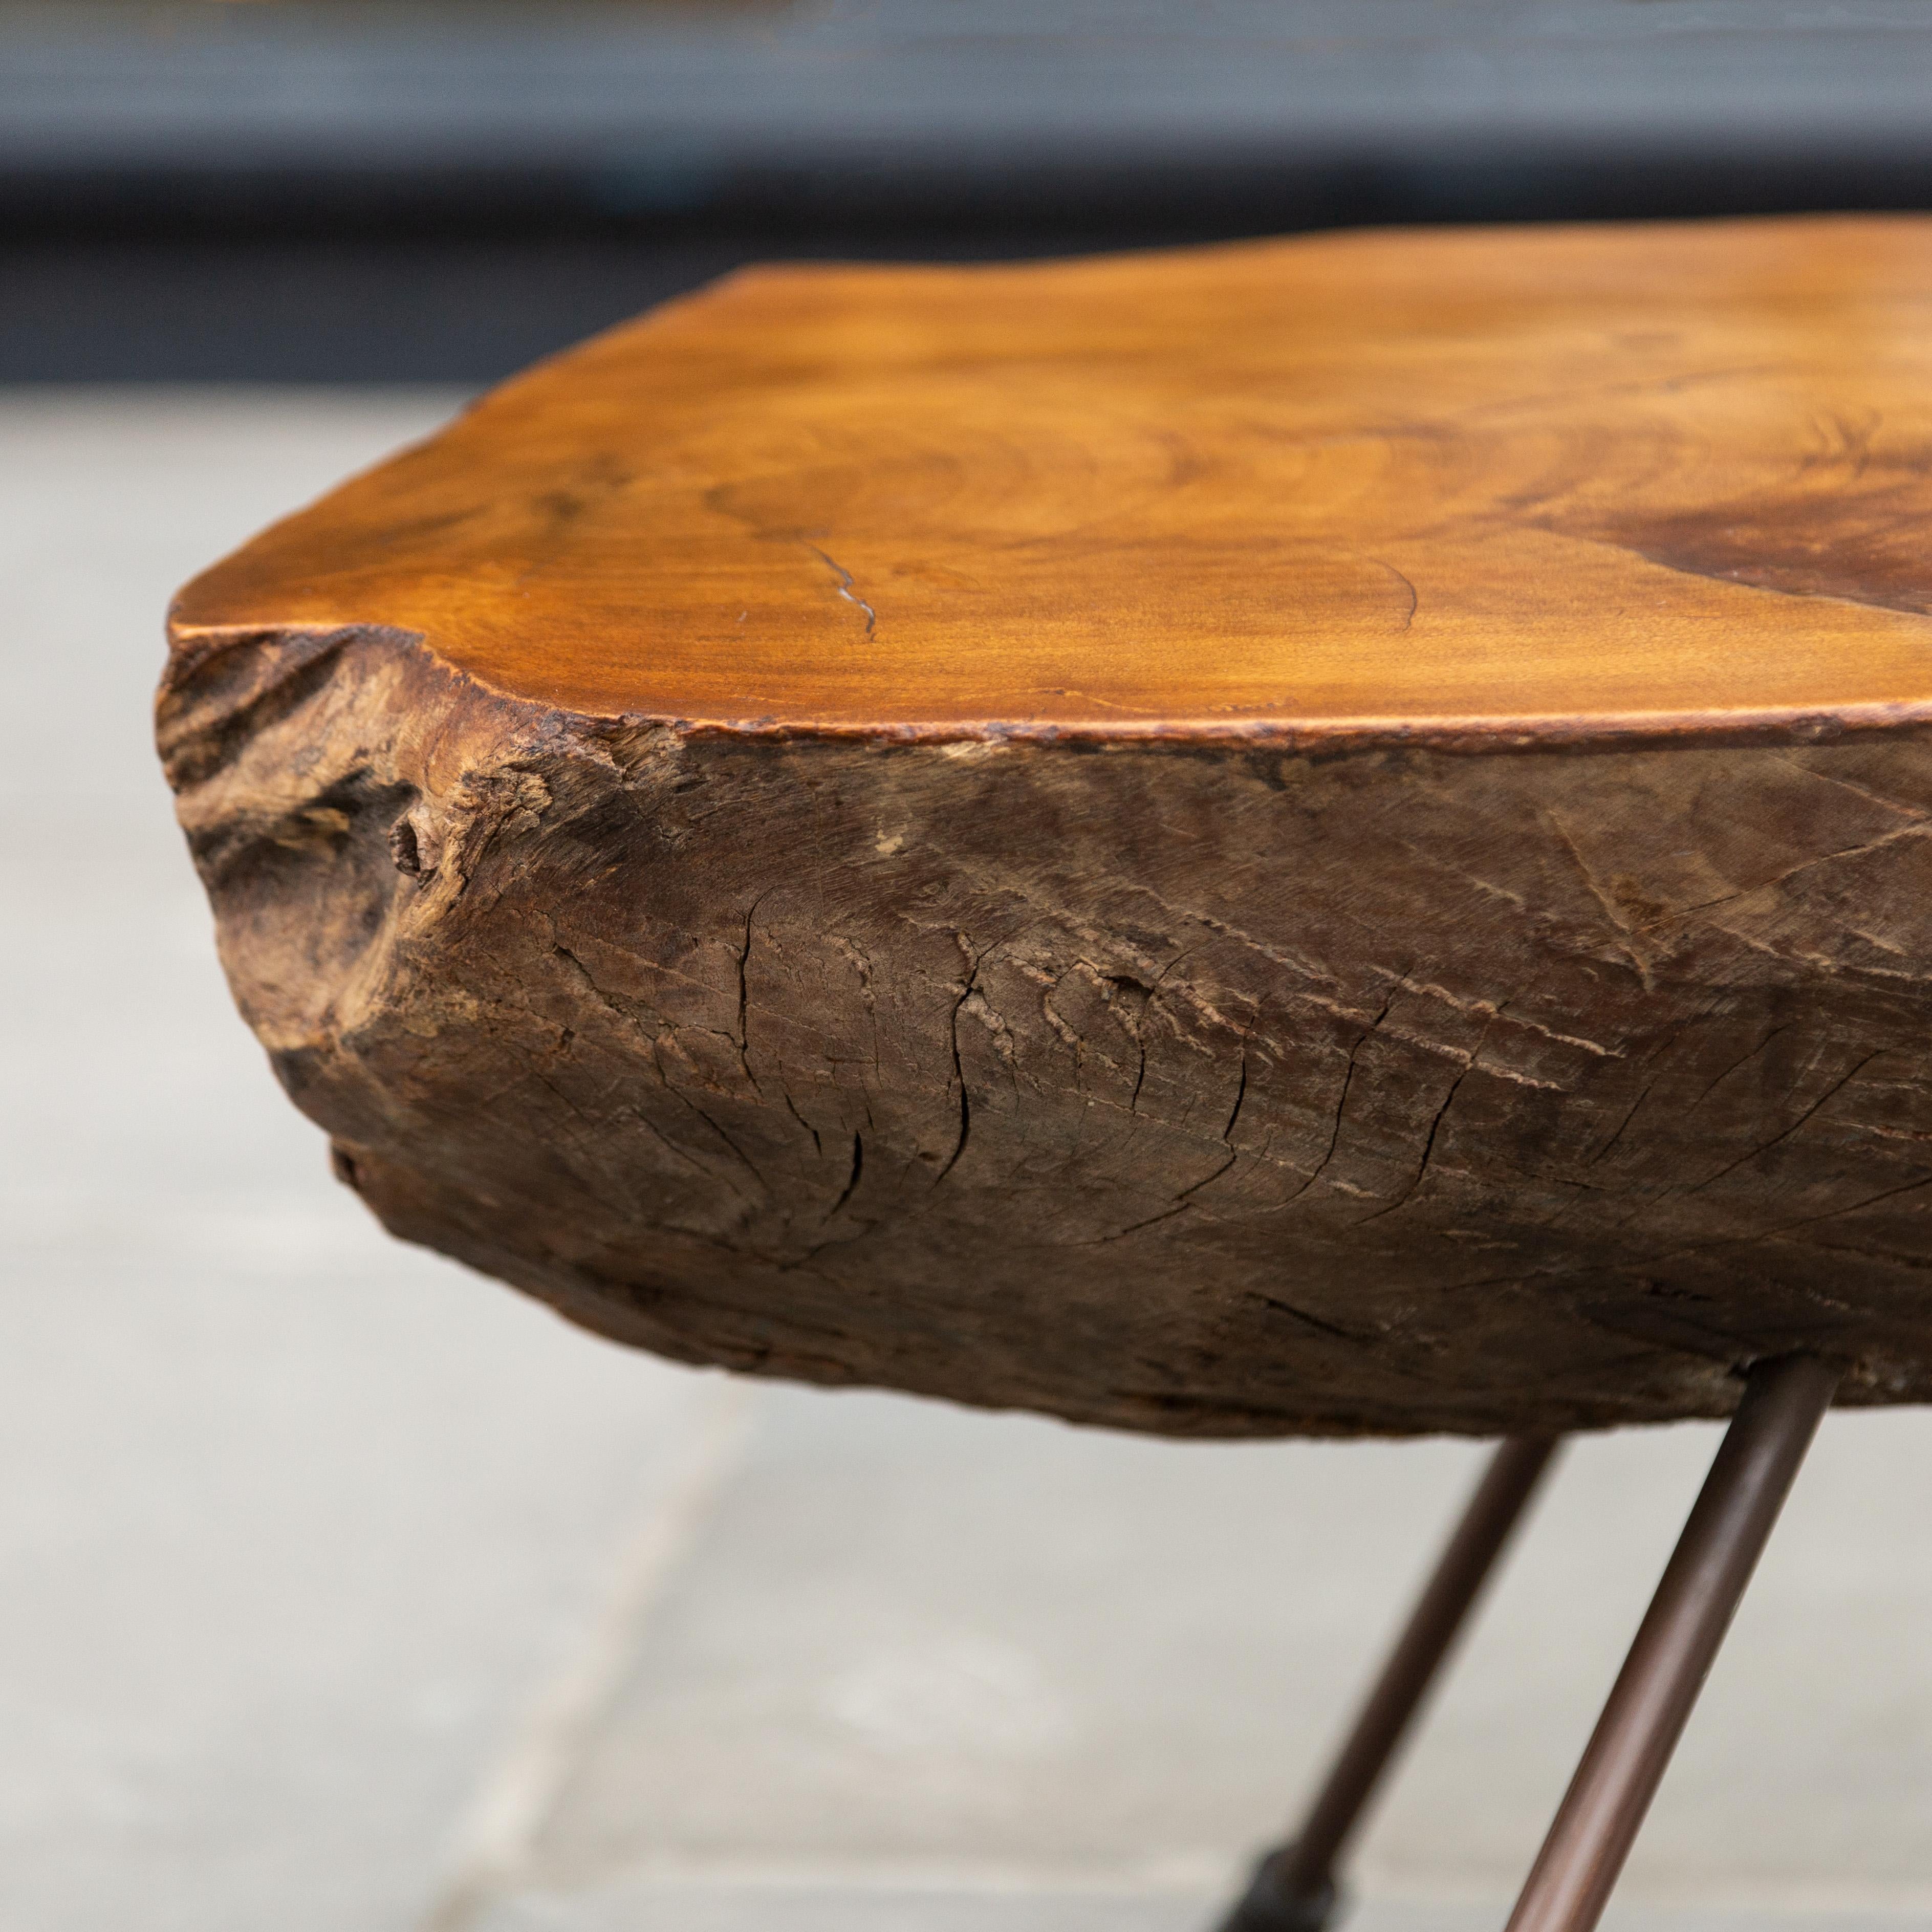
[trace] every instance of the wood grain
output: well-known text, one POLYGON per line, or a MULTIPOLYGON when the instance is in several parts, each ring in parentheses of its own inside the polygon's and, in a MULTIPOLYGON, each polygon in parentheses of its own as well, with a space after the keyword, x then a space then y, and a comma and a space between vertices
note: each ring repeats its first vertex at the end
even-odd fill
POLYGON ((387 1225, 520 1285, 602 1330, 690 1359, 830 1382, 868 1381, 1183 1434, 1558 1427, 1724 1411, 1750 1360, 1803 1346, 1847 1361, 1849 1400, 1922 1400, 1931 1390, 1932 555, 1932 223, 1864 219, 1342 236, 1024 268, 761 269, 652 315, 512 382, 437 436, 268 532, 182 594, 160 704, 161 739, 242 1010, 387 1225))
POLYGON ((1932 694, 1922 617, 1932 606, 1932 565, 1918 537, 1932 494, 1932 248, 1915 220, 1868 220, 1345 237, 997 269, 773 268, 736 276, 510 384, 448 432, 272 532, 189 589, 176 618, 182 641, 239 627, 376 624, 422 633, 446 660, 506 693, 584 712, 800 728, 1324 730, 1387 722, 1422 730, 1924 714, 1932 694))

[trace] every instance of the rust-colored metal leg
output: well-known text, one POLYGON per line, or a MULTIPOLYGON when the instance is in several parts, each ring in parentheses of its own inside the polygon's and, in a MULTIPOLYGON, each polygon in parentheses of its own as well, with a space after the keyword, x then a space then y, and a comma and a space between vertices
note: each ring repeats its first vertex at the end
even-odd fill
POLYGON ((1525 1437, 1505 1440, 1496 1452, 1296 1837, 1261 1859, 1247 1892, 1222 1923, 1220 1932, 1321 1932, 1336 1902, 1336 1870, 1346 1844, 1556 1448, 1555 1440, 1525 1437))
POLYGON ((1760 1363, 1750 1372, 1745 1392, 1509 1922, 1508 1932, 1592 1932, 1600 1916, 1802 1460, 1840 1379, 1840 1371, 1810 1357, 1792 1356, 1760 1363))

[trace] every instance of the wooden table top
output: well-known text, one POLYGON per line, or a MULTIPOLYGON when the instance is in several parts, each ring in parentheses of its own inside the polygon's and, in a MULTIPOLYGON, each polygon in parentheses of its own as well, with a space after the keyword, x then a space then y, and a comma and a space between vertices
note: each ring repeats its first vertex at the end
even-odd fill
POLYGON ((269 531, 184 591, 175 614, 179 646, 242 631, 376 626, 418 633, 446 661, 507 694, 590 715, 640 715, 753 730, 968 737, 977 735, 1562 736, 1907 720, 1932 710, 1932 220, 1840 218, 1594 227, 1358 233, 1045 264, 963 268, 776 267, 744 273, 602 337, 499 389, 446 430, 269 531))
POLYGON ((159 730, 237 1000, 346 1178, 391 1229, 512 1282, 600 1332, 686 1360, 834 1384, 862 1382, 1166 1433, 1533 1432, 1728 1412, 1741 1365, 1793 1352, 1829 1358, 1848 1402, 1932 1400, 1932 220, 1868 220, 1368 234, 1019 268, 761 270, 664 310, 510 384, 450 428, 272 531, 184 593, 159 730))

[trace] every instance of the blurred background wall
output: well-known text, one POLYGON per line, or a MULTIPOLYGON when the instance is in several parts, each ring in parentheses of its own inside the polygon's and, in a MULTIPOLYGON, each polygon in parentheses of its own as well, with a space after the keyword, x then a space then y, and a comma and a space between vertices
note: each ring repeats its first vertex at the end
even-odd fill
POLYGON ((0 380, 484 381, 747 258, 837 255, 928 259, 1046 254, 1347 224, 1914 208, 1932 200, 1932 8, 1898 0, 16 0, 0 9, 0 380))

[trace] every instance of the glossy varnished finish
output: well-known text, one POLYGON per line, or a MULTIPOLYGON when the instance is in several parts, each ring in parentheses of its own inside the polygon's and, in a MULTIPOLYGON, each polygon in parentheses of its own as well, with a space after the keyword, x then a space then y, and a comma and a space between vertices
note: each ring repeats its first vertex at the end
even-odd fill
POLYGON ((692 1358, 832 1382, 870 1381, 1175 1432, 1560 1429, 1730 1409, 1741 1364, 1797 1348, 1829 1353, 1853 1402, 1932 1394, 1932 224, 1858 220, 1321 238, 1146 258, 983 269, 778 268, 736 279, 532 373, 434 439, 270 532, 182 594, 161 707, 162 739, 241 1004, 354 1184, 391 1227, 514 1281, 604 1332, 692 1358))
POLYGON ((506 693, 585 712, 845 730, 1310 731, 1384 722, 1414 730, 1568 732, 1580 725, 1922 715, 1930 707, 1932 238, 1916 220, 1877 220, 1352 236, 1076 262, 984 268, 778 268, 751 272, 614 332, 507 386, 446 434, 279 527, 189 589, 176 615, 182 640, 236 627, 377 624, 422 634, 445 659, 506 693))

